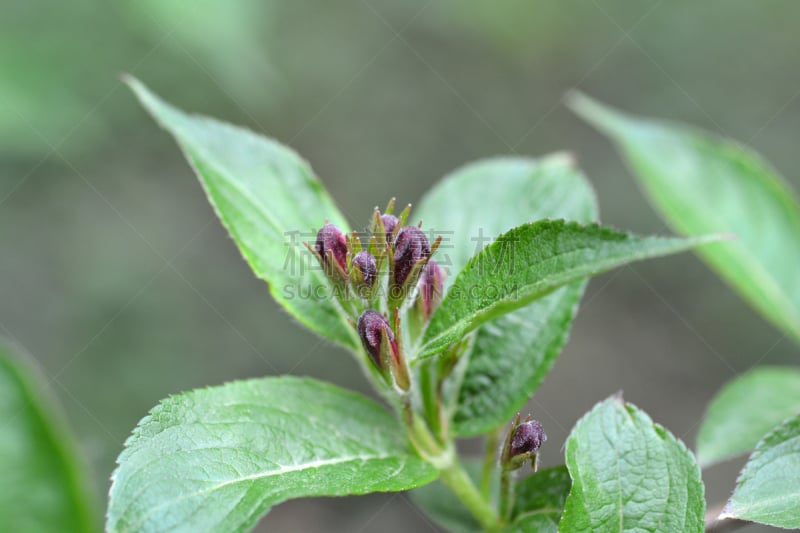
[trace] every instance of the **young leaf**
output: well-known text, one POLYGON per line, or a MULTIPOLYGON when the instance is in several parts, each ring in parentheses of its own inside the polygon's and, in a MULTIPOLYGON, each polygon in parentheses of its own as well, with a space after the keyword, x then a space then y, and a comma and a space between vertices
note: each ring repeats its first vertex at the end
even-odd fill
POLYGON ((572 95, 571 108, 617 142, 637 175, 650 200, 677 232, 688 235, 711 233, 734 233, 738 240, 703 248, 699 251, 702 257, 748 301, 778 327, 800 342, 800 277, 796 274, 800 261, 800 205, 794 193, 779 174, 757 154, 735 142, 713 136, 699 130, 675 124, 631 117, 608 108, 582 95, 572 95))
POLYGON ((720 516, 720 520, 735 518, 785 528, 800 529, 800 450, 800 415, 783 422, 759 442, 740 475, 733 495, 720 516))
POLYGON ((539 471, 519 481, 516 486, 516 495, 514 513, 514 518, 511 525, 504 529, 502 533, 557 533, 560 516, 571 486, 571 479, 566 466, 558 466, 539 471))
POLYGON ((553 513, 560 515, 571 488, 572 482, 566 465, 561 465, 541 470, 522 479, 516 485, 516 492, 514 512, 515 518, 534 513, 553 513))
POLYGON ((161 126, 174 136, 201 182, 213 207, 256 275, 267 282, 274 298, 302 323, 317 333, 349 348, 359 350, 360 344, 352 328, 348 326, 344 313, 336 306, 323 272, 306 251, 303 242, 314 243, 317 231, 328 221, 347 231, 346 222, 308 164, 293 151, 275 141, 247 130, 202 116, 186 114, 160 99, 137 80, 128 77, 127 82, 142 104, 161 126))
POLYGON ((697 449, 698 463, 704 467, 733 457, 751 451, 765 434, 786 418, 800 414, 800 369, 788 367, 762 367, 753 370, 728 383, 711 402, 698 434, 697 449))
MULTIPOLYGON (((539 471, 520 480, 516 486, 515 506, 512 524, 503 529, 503 533, 524 532, 555 533, 561 512, 570 489, 571 481, 566 466, 558 466, 539 471)), ((479 533, 483 531, 480 525, 451 491, 437 481, 423 487, 411 491, 410 495, 415 504, 426 512, 437 524, 450 531, 461 533, 479 533)), ((468 459, 462 463, 472 479, 478 484, 481 475, 482 461, 468 459)), ((492 480, 491 497, 492 502, 496 499, 499 482, 496 475, 492 480)))
POLYGON ((558 526, 560 513, 539 512, 536 512, 521 516, 515 520, 508 526, 502 530, 502 533, 558 533, 558 526))
POLYGON ((687 239, 659 237, 643 237, 596 225, 585 226, 572 222, 546 220, 520 226, 504 234, 472 259, 459 274, 437 311, 433 315, 424 336, 424 343, 419 352, 421 356, 431 356, 462 338, 467 333, 491 319, 519 308, 568 284, 634 261, 678 252, 711 241, 715 237, 700 237, 687 239))
POLYGON ((58 410, 35 380, 33 374, 2 340, 0 342, 0 473, 0 531, 19 533, 83 533, 100 530, 94 515, 95 510, 85 477, 85 470, 78 457, 70 435, 58 414, 58 410))
MULTIPOLYGON (((523 223, 549 218, 590 222, 597 218, 596 200, 591 186, 567 154, 555 154, 538 160, 521 158, 497 158, 472 163, 448 175, 427 194, 414 214, 424 220, 424 227, 444 238, 435 259, 450 269, 450 284, 465 264, 489 239, 523 223)), ((548 372, 565 343, 585 282, 579 280, 510 314, 497 318, 479 328, 465 371, 453 420, 455 433, 463 436, 480 434, 507 421, 533 393, 548 372)))
POLYGON ((611 532, 645 531, 699 533, 704 531, 704 490, 699 469, 692 455, 683 444, 662 427, 656 424, 642 411, 630 404, 625 404, 620 396, 615 396, 597 405, 577 423, 566 442, 566 461, 573 483, 559 526, 560 531, 584 531, 611 532))
POLYGON ((449 270, 448 285, 473 256, 498 235, 522 224, 546 218, 561 218, 589 222, 597 217, 596 200, 591 186, 575 164, 569 154, 557 153, 538 159, 515 157, 500 157, 473 162, 448 174, 425 194, 419 205, 413 210, 411 223, 422 219, 424 230, 434 236, 440 235, 444 238, 435 259, 449 270))
POLYGON ((566 342, 572 322, 585 287, 586 281, 578 281, 568 285, 516 311, 494 319, 478 329, 465 371, 453 420, 453 433, 462 436, 472 436, 479 435, 507 422, 533 394, 552 367, 566 342))
MULTIPOLYGON (((481 525, 459 499, 453 493, 438 480, 425 486, 412 490, 409 494, 413 502, 441 527, 449 531, 460 533, 484 533, 481 525)), ((462 460, 463 466, 475 483, 479 484, 482 464, 480 460, 474 459, 462 460)), ((492 494, 496 493, 498 483, 495 475, 492 487, 492 494)))
POLYGON ((107 526, 110 533, 249 531, 274 504, 293 498, 308 496, 331 496, 405 490, 430 482, 437 474, 431 466, 409 452, 403 429, 389 412, 363 396, 312 379, 281 377, 244 381, 187 393, 166 399, 141 421, 119 458, 111 490, 107 526))

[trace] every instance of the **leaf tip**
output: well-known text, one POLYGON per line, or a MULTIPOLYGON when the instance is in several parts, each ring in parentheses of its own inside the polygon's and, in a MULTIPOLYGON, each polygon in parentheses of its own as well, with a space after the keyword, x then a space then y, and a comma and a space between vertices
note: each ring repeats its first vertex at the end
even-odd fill
POLYGON ((715 520, 717 522, 730 519, 734 519, 736 518, 729 510, 728 511, 730 503, 724 507, 722 511, 717 517, 715 520))
POLYGON ((694 247, 703 246, 716 243, 734 241, 738 239, 737 235, 730 233, 717 233, 713 234, 701 235, 689 237, 690 245, 694 247))
POLYGON ((596 128, 607 133, 620 133, 626 124, 627 118, 623 113, 592 98, 576 90, 570 90, 564 97, 565 105, 577 115, 584 120, 596 128))
POLYGON ((137 78, 133 75, 126 72, 122 72, 118 74, 119 81, 126 85, 139 97, 144 93, 149 92, 145 85, 137 78))
POLYGON ((563 103, 569 108, 577 112, 576 109, 581 107, 585 102, 591 102, 590 98, 580 91, 576 89, 569 89, 564 95, 562 99, 563 103))
POLYGON ((571 169, 579 169, 579 160, 577 156, 574 152, 567 150, 555 152, 546 157, 544 161, 565 166, 571 169))
POLYGON ((121 73, 120 79, 134 94, 140 103, 156 120, 160 124, 164 125, 163 119, 158 118, 167 110, 175 111, 171 106, 162 100, 155 94, 142 82, 137 78, 130 74, 126 73, 121 73))
POLYGON ((563 100, 565 105, 577 115, 593 123, 592 116, 599 116, 604 113, 611 113, 610 109, 596 100, 581 92, 575 89, 570 89, 564 96, 563 100))

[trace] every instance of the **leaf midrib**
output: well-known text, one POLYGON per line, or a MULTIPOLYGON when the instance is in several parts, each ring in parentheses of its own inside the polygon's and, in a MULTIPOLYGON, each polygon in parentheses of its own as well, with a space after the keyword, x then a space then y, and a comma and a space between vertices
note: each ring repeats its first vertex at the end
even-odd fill
MULTIPOLYGON (((734 512, 726 511, 721 514, 718 518, 720 519, 733 518, 747 518, 744 513, 761 510, 763 512, 767 506, 782 502, 788 500, 795 501, 800 500, 800 490, 796 490, 788 493, 784 493, 780 496, 772 497, 764 499, 760 499, 758 503, 743 506, 733 509, 734 512)), ((774 512, 768 514, 775 514, 774 512)))
MULTIPOLYGON (((481 324, 480 318, 498 309, 502 309, 506 307, 523 307, 537 298, 546 294, 551 290, 544 290, 543 287, 549 287, 551 283, 555 283, 552 290, 570 282, 592 275, 610 265, 616 264, 617 259, 612 257, 598 261, 593 268, 584 268, 580 266, 563 271, 559 274, 544 277, 531 284, 522 284, 517 288, 524 296, 520 298, 507 297, 495 300, 493 304, 478 310, 473 314, 458 320, 431 339, 424 343, 420 351, 420 357, 424 357, 432 352, 429 346, 437 344, 451 335, 452 331, 459 331, 463 328, 465 333, 470 331, 469 323, 481 324)), ((571 255, 594 249, 591 245, 586 245, 569 251, 551 256, 544 260, 528 264, 524 270, 529 272, 549 262, 567 258, 571 255)), ((651 257, 651 250, 625 255, 627 262, 651 257)), ((680 249, 679 243, 675 248, 680 249)))
POLYGON ((5 342, 0 338, 0 371, 4 367, 16 382, 22 392, 23 402, 31 413, 35 416, 38 429, 44 434, 49 446, 54 450, 58 456, 69 492, 68 498, 74 506, 76 522, 88 531, 93 531, 97 529, 93 516, 95 511, 91 497, 84 480, 81 479, 79 469, 81 465, 76 459, 78 455, 73 442, 63 434, 66 430, 62 421, 56 415, 57 408, 49 405, 53 401, 47 396, 37 392, 36 385, 32 379, 23 369, 20 362, 16 361, 6 350, 5 342), (47 408, 51 408, 52 414, 48 419, 47 408))
MULTIPOLYGON (((231 225, 227 223, 210 192, 210 185, 199 168, 197 161, 219 175, 220 181, 230 185, 252 205, 257 207, 256 211, 264 216, 268 226, 280 233, 281 228, 270 211, 265 211, 260 208, 261 204, 247 191, 223 168, 217 163, 217 158, 208 156, 209 151, 192 141, 192 135, 186 131, 193 122, 200 122, 205 127, 221 128, 226 132, 232 128, 254 138, 259 143, 267 141, 260 136, 247 128, 232 126, 204 116, 185 112, 162 100, 151 92, 135 78, 127 80, 139 100, 156 122, 174 138, 179 148, 197 176, 215 212, 229 233, 233 235, 231 225)), ((339 221, 344 222, 344 218, 330 199, 324 193, 324 189, 319 181, 314 175, 308 163, 288 148, 288 153, 295 161, 299 171, 317 190, 318 197, 323 204, 327 204, 339 221)), ((357 336, 347 322, 340 308, 334 303, 333 308, 336 313, 340 327, 344 327, 351 342, 345 347, 357 350, 360 346, 357 336)), ((271 292, 279 301, 284 302, 268 280, 264 278, 261 272, 257 272, 258 277, 267 281, 271 292)), ((313 279, 319 284, 327 281, 317 272, 312 272, 313 279)), ((292 313, 299 320, 316 331, 313 327, 298 314, 292 313)), ((249 258, 245 255, 248 263, 252 264, 249 258)), ((295 258, 298 251, 294 250, 295 258)))
MULTIPOLYGON (((254 210, 262 215, 269 226, 278 234, 282 234, 282 228, 271 213, 267 210, 262 209, 260 202, 250 191, 244 188, 226 172, 221 170, 212 162, 213 158, 202 159, 209 168, 216 173, 232 188, 241 195, 242 199, 249 203, 254 210)), ((188 141, 186 144, 197 156, 192 155, 189 150, 184 149, 181 142, 177 142, 180 148, 200 179, 201 185, 218 217, 229 233, 233 234, 234 230, 218 206, 211 193, 211 184, 207 182, 205 177, 196 164, 195 157, 202 157, 203 151, 188 141)), ((341 309, 335 301, 331 300, 340 324, 347 332, 353 343, 350 348, 359 346, 354 329, 350 327, 342 313, 341 309)), ((318 271, 311 269, 307 271, 318 285, 324 285, 328 282, 318 271)), ((276 291, 272 291, 274 284, 265 278, 262 272, 256 272, 259 278, 267 282, 271 293, 277 295, 276 291)), ((302 260, 298 247, 289 246, 290 251, 296 260, 302 260)), ((254 255, 260 255, 248 245, 247 250, 254 255)), ((243 246, 245 244, 239 239, 243 246)))
POLYGON ((393 459, 401 459, 400 465, 395 473, 400 471, 406 464, 408 458, 392 454, 382 455, 359 455, 312 461, 295 465, 281 465, 280 469, 269 470, 231 479, 206 488, 165 501, 154 507, 135 522, 126 527, 121 533, 129 533, 148 519, 162 509, 183 501, 189 500, 198 496, 220 490, 228 486, 250 481, 254 481, 293 472, 325 467, 350 462, 364 462, 372 460, 393 459))
MULTIPOLYGON (((748 271, 756 275, 755 279, 758 284, 769 296, 772 301, 778 302, 782 313, 791 317, 787 321, 787 326, 791 326, 795 335, 800 335, 800 311, 792 300, 787 297, 776 280, 762 264, 757 255, 750 253, 749 249, 739 240, 728 243, 729 253, 735 256, 735 258, 744 263, 748 271)), ((689 211, 691 216, 701 224, 716 228, 725 226, 713 210, 707 209, 705 205, 696 201, 696 198, 686 198, 682 195, 674 195, 673 198, 677 201, 687 202, 692 204, 694 208, 689 211)), ((677 229, 679 233, 694 233, 686 230, 677 223, 669 222, 670 226, 677 229)), ((709 261, 717 262, 713 255, 700 249, 698 253, 705 256, 709 261)), ((755 293, 749 293, 747 297, 755 299, 755 293)))

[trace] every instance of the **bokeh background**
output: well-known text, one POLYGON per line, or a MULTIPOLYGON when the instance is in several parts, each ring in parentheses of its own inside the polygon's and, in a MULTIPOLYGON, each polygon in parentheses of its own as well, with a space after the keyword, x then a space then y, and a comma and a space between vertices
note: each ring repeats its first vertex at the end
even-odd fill
MULTIPOLYGON (((120 72, 131 72, 173 103, 262 131, 296 148, 310 161, 353 224, 365 222, 372 207, 395 195, 400 202, 413 202, 444 173, 467 161, 499 154, 540 155, 559 150, 572 150, 597 189, 603 222, 642 232, 666 232, 609 143, 577 119, 560 102, 572 87, 629 111, 687 121, 754 146, 799 188, 800 74, 800 4, 791 0, 560 0, 556 1, 374 0, 249 0, 27 1, 3 0, 0 18, 0 332, 24 346, 36 359, 52 393, 60 400, 93 475, 98 502, 103 507, 115 458, 132 427, 158 400, 172 393, 235 379, 282 373, 305 374, 368 392, 363 376, 347 354, 303 330, 271 301, 264 283, 255 279, 211 211, 198 184, 173 141, 148 118, 117 78, 120 72)), ((592 281, 567 348, 527 409, 543 422, 550 438, 542 454, 545 466, 562 462, 561 446, 572 424, 595 403, 618 390, 691 445, 706 402, 724 382, 755 364, 796 363, 798 350, 747 307, 694 256, 688 254, 623 269, 592 281)), ((304 500, 278 506, 261 525, 264 532, 345 532, 438 531, 401 495, 375 495, 361 498, 304 500)), ((709 500, 721 502, 732 488, 739 461, 707 471, 709 500)))

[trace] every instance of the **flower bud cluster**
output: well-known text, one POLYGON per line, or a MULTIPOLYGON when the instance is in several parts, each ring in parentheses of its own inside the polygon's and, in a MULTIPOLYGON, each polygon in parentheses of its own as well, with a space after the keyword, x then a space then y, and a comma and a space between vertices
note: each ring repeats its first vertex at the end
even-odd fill
POLYGON ((406 225, 410 206, 397 216, 393 214, 394 198, 383 215, 376 207, 370 225, 370 235, 364 244, 357 233, 348 236, 334 224, 326 224, 319 230, 314 247, 306 245, 317 258, 333 288, 335 296, 353 319, 357 318, 356 329, 367 354, 375 366, 400 389, 408 390, 408 372, 401 347, 400 315, 407 310, 412 314, 412 324, 423 324, 428 321, 441 301, 444 287, 444 271, 431 257, 439 246, 441 237, 432 244, 418 225, 406 225))

